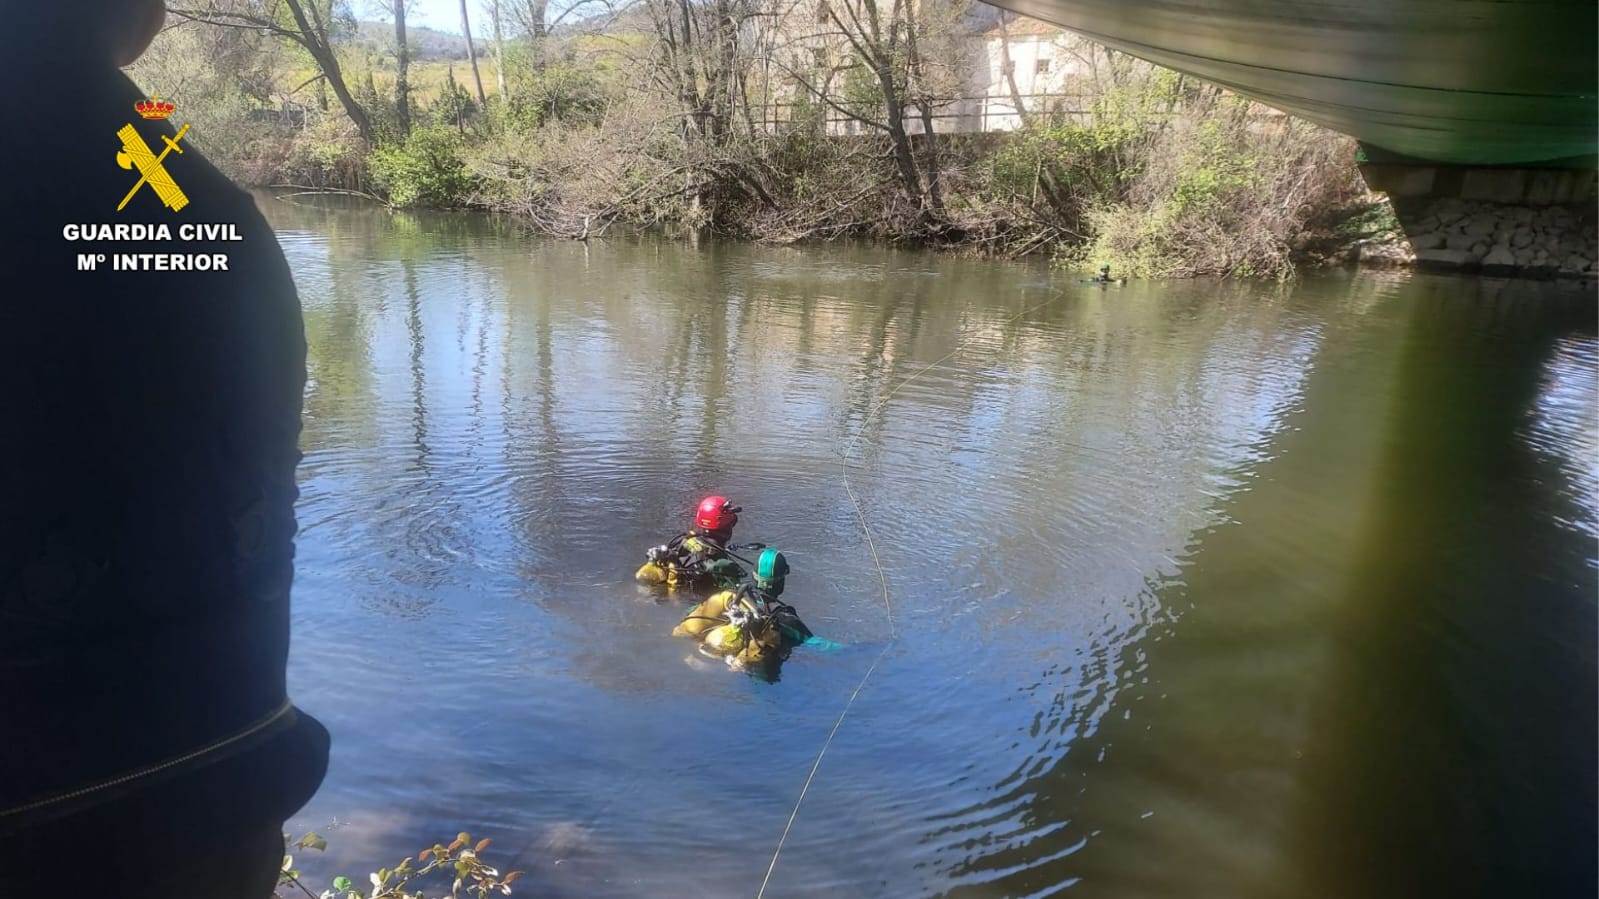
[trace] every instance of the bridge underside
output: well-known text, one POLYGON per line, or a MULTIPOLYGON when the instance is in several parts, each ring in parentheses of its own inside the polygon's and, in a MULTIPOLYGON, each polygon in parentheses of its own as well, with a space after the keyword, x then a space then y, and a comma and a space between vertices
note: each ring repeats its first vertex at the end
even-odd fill
POLYGON ((1562 161, 1572 166, 1591 166, 1599 143, 1599 20, 1591 0, 999 0, 995 5, 1050 22, 1127 53, 1200 78, 1403 156, 1430 162, 1493 165, 1562 161))

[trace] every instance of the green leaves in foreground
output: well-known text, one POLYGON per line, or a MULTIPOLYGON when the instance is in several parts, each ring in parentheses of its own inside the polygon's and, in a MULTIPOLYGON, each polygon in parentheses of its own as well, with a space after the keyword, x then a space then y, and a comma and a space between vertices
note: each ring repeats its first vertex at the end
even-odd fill
MULTIPOLYGON (((280 897, 300 895, 309 899, 427 899, 420 887, 431 878, 437 883, 449 878, 449 893, 433 892, 434 897, 466 895, 484 899, 492 895, 511 895, 511 884, 524 873, 515 870, 504 875, 481 859, 481 854, 492 842, 486 838, 473 843, 469 833, 461 832, 449 845, 438 843, 419 852, 414 860, 408 856, 392 868, 381 868, 369 874, 370 891, 358 889, 349 877, 341 875, 333 878, 329 889, 316 893, 301 880, 301 872, 293 867, 293 854, 285 854, 276 895, 280 897)), ((295 841, 285 835, 285 843, 293 848, 325 851, 327 840, 315 833, 307 833, 295 841)))

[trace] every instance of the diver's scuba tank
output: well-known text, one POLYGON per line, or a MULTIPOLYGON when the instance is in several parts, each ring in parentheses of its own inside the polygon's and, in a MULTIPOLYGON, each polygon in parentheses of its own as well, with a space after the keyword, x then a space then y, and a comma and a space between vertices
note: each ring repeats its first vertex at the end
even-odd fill
POLYGON ((643 584, 674 586, 714 586, 725 589, 734 587, 744 576, 744 571, 732 560, 711 555, 722 548, 692 533, 684 537, 674 539, 671 543, 651 548, 646 554, 646 561, 635 573, 635 579, 643 584))
POLYGON ((730 590, 723 590, 706 599, 689 610, 685 617, 673 630, 673 636, 686 636, 702 638, 710 631, 723 625, 729 604, 735 599, 735 593, 730 590))
POLYGON ((728 592, 722 615, 727 621, 710 629, 704 636, 704 647, 713 652, 726 656, 742 653, 746 647, 751 629, 758 615, 758 611, 738 594, 728 592))
POLYGON ((652 562, 647 562, 635 572, 635 580, 646 585, 657 585, 664 584, 667 579, 667 572, 662 566, 652 562))
POLYGON ((731 668, 755 667, 779 656, 783 650, 783 640, 779 630, 761 603, 752 601, 742 595, 736 594, 726 613, 727 623, 714 628, 706 634, 702 647, 704 651, 722 656, 731 668))
POLYGON ((703 643, 704 648, 719 655, 728 656, 739 654, 744 650, 746 643, 745 626, 729 623, 715 627, 705 635, 703 643))
POLYGON ((671 578, 668 546, 661 545, 647 550, 646 555, 646 562, 635 572, 635 578, 638 582, 651 585, 667 584, 671 578))

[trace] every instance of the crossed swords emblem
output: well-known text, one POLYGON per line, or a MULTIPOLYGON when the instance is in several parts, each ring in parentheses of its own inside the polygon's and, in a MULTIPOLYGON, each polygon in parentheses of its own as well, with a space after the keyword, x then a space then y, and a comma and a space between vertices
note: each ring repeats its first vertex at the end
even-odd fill
POLYGON ((116 155, 116 161, 121 168, 131 170, 136 166, 142 176, 117 207, 120 212, 144 184, 148 182, 164 204, 174 211, 181 210, 190 201, 163 167, 162 162, 170 152, 175 151, 181 155, 184 151, 178 144, 189 128, 188 124, 183 125, 174 138, 162 137, 166 146, 157 157, 132 126, 128 123, 117 132, 124 149, 116 155))

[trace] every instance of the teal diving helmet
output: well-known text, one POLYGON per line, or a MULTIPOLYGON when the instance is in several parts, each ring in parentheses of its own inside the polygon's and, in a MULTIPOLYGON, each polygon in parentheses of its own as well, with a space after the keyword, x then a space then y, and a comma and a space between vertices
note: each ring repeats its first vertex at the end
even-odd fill
POLYGON ((782 593, 786 576, 790 569, 785 557, 780 551, 768 548, 761 553, 756 562, 753 578, 756 586, 774 597, 782 593))

